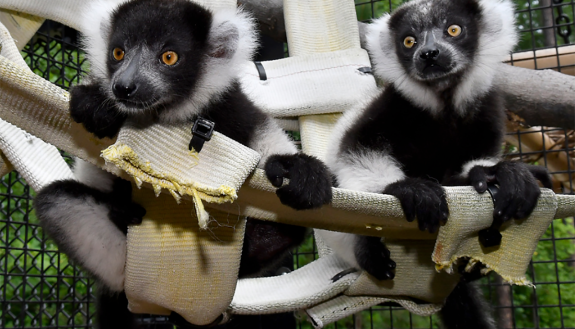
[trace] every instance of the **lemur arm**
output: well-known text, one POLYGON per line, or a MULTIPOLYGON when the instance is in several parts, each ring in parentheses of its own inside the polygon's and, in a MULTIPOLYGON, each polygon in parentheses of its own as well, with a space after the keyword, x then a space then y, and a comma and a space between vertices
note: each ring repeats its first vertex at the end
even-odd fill
POLYGON ((75 122, 82 123, 86 130, 94 134, 99 138, 109 137, 111 138, 117 135, 127 116, 116 109, 113 102, 105 94, 100 85, 96 80, 88 83, 75 86, 70 89, 70 112, 72 117, 75 122))

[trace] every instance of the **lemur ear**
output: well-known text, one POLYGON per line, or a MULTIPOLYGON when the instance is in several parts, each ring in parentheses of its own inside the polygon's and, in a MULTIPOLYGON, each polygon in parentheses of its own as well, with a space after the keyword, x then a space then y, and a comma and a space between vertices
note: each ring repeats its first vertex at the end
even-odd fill
POLYGON ((238 48, 240 35, 237 27, 231 21, 226 21, 211 29, 210 33, 209 42, 210 47, 209 52, 209 56, 216 58, 227 59, 232 59, 238 48))
POLYGON ((250 61, 258 45, 254 19, 240 8, 236 10, 224 10, 214 13, 211 27, 209 32, 208 41, 209 46, 208 55, 214 59, 230 60, 234 62, 250 61))

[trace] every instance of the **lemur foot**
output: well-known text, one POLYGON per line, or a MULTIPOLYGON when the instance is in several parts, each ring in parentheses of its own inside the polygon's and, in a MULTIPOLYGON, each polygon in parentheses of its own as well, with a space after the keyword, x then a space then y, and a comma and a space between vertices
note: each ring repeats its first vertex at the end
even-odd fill
POLYGON ((447 221, 449 215, 449 211, 444 189, 441 185, 433 181, 417 178, 408 178, 391 184, 384 189, 383 193, 392 195, 396 197, 400 200, 402 208, 408 221, 412 221, 417 217, 420 231, 428 230, 432 234, 438 230, 440 225, 444 225, 447 221))
POLYGON ((140 224, 146 212, 145 208, 132 201, 132 189, 131 182, 118 178, 114 180, 112 193, 108 194, 108 200, 110 207, 109 217, 125 234, 127 231, 127 225, 140 224))
POLYGON ((318 208, 325 204, 330 203, 332 198, 331 183, 331 178, 328 169, 321 161, 314 157, 303 154, 295 154, 291 155, 274 155, 269 158, 265 165, 266 175, 274 187, 278 187, 276 193, 282 203, 297 210, 318 208), (285 186, 281 186, 284 178, 289 179, 289 184, 285 186))
POLYGON ((100 89, 99 84, 84 84, 73 87, 70 91, 70 113, 72 118, 75 122, 83 124, 86 130, 101 138, 108 137, 112 138, 117 134, 126 119, 126 115, 119 112, 100 89))
POLYGON ((484 193, 487 189, 488 183, 494 183, 499 186, 499 190, 494 200, 494 212, 493 214, 494 222, 504 222, 513 219, 523 219, 528 217, 532 212, 536 205, 541 192, 535 178, 541 180, 544 185, 550 186, 551 181, 545 169, 542 170, 533 166, 528 166, 521 162, 504 161, 490 167, 476 166, 471 169, 468 176, 471 184, 477 192, 484 193))
POLYGON ((376 237, 358 236, 354 251, 356 259, 360 267, 378 280, 392 280, 395 276, 396 263, 390 258, 390 252, 380 238, 376 237))

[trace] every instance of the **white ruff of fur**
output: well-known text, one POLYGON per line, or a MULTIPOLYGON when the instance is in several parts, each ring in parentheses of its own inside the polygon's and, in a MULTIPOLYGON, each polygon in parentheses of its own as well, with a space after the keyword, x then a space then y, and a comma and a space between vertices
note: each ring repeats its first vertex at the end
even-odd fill
POLYGON ((161 120, 174 123, 184 121, 201 112, 202 108, 207 105, 210 101, 216 100, 231 87, 233 81, 238 78, 241 68, 245 62, 251 61, 258 46, 257 37, 257 33, 255 27, 255 21, 249 14, 239 8, 236 10, 224 10, 214 13, 212 25, 209 40, 229 31, 229 24, 233 25, 237 29, 239 36, 234 54, 231 58, 217 58, 206 55, 206 59, 201 77, 197 83, 197 88, 192 97, 177 108, 162 114, 161 120))
MULTIPOLYGON (((480 26, 480 33, 478 46, 474 61, 470 71, 466 73, 463 80, 457 88, 454 99, 454 105, 457 110, 464 111, 470 103, 490 90, 499 65, 506 55, 510 53, 517 42, 518 38, 515 26, 514 6, 510 0, 481 0, 479 3, 482 9, 482 20, 480 26)), ((460 112, 462 116, 466 112, 460 112)))
MULTIPOLYGON (((464 79, 456 89, 454 99, 454 107, 462 116, 466 114, 467 107, 476 99, 490 90, 498 65, 511 50, 517 41, 517 35, 514 25, 515 21, 513 4, 508 0, 480 0, 479 3, 482 9, 483 19, 480 23, 480 37, 476 54, 470 71, 465 73, 464 79)), ((400 93, 416 105, 435 114, 442 110, 444 104, 431 88, 408 76, 400 63, 395 51, 395 47, 389 27, 390 14, 386 14, 369 25, 366 36, 367 47, 374 64, 374 73, 382 79, 393 84, 400 93)), ((418 1, 412 1, 407 4, 417 10, 418 1)))
POLYGON ((85 50, 90 67, 91 74, 98 78, 107 79, 107 74, 106 63, 108 55, 108 39, 110 32, 110 21, 113 11, 122 4, 129 0, 100 0, 92 1, 80 14, 82 17, 80 31, 82 34, 82 48, 85 50))

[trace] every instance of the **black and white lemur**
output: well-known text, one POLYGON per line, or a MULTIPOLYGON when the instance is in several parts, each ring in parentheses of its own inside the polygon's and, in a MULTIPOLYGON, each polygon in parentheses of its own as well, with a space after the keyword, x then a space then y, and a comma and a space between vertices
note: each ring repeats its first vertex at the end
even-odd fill
MULTIPOLYGON (((367 36, 367 47, 374 66, 374 75, 390 84, 363 109, 346 113, 338 124, 327 163, 341 188, 395 195, 399 200, 408 221, 417 219, 420 230, 434 232, 448 219, 448 209, 443 185, 471 185, 480 193, 484 193, 489 183, 497 183, 500 189, 495 202, 494 220, 503 221, 527 218, 536 205, 540 192, 534 175, 546 183, 550 181, 546 171, 515 162, 501 160, 501 148, 504 132, 505 113, 499 93, 493 86, 493 79, 498 65, 516 43, 513 6, 510 0, 414 0, 397 8, 391 15, 387 14, 370 24, 367 36)), ((394 278, 395 262, 380 238, 319 230, 320 235, 333 250, 348 262, 381 280, 394 278)), ((493 324, 481 315, 479 301, 472 286, 461 282, 448 299, 444 308, 445 324, 448 328, 491 328, 493 324)))
MULTIPOLYGON (((281 202, 296 209, 318 208, 331 201, 331 178, 325 165, 315 158, 301 154, 272 118, 265 114, 251 102, 241 90, 237 78, 241 64, 251 59, 257 46, 253 20, 241 10, 226 10, 213 13, 187 0, 142 0, 124 1, 119 7, 117 1, 95 1, 83 15, 84 46, 92 68, 82 83, 71 89, 70 110, 72 118, 100 138, 115 136, 127 117, 166 123, 193 122, 199 116, 215 122, 215 130, 261 153, 260 168, 264 168, 268 177, 277 190, 281 202), (289 178, 289 184, 282 186, 283 178, 289 178)), ((36 212, 43 227, 58 246, 110 291, 119 293, 123 288, 127 225, 140 223, 146 210, 131 201, 131 184, 78 159, 74 168, 76 180, 57 181, 42 189, 35 199, 36 212)), ((265 222, 249 219, 240 269, 240 276, 255 275, 304 238, 305 228, 265 222)))

